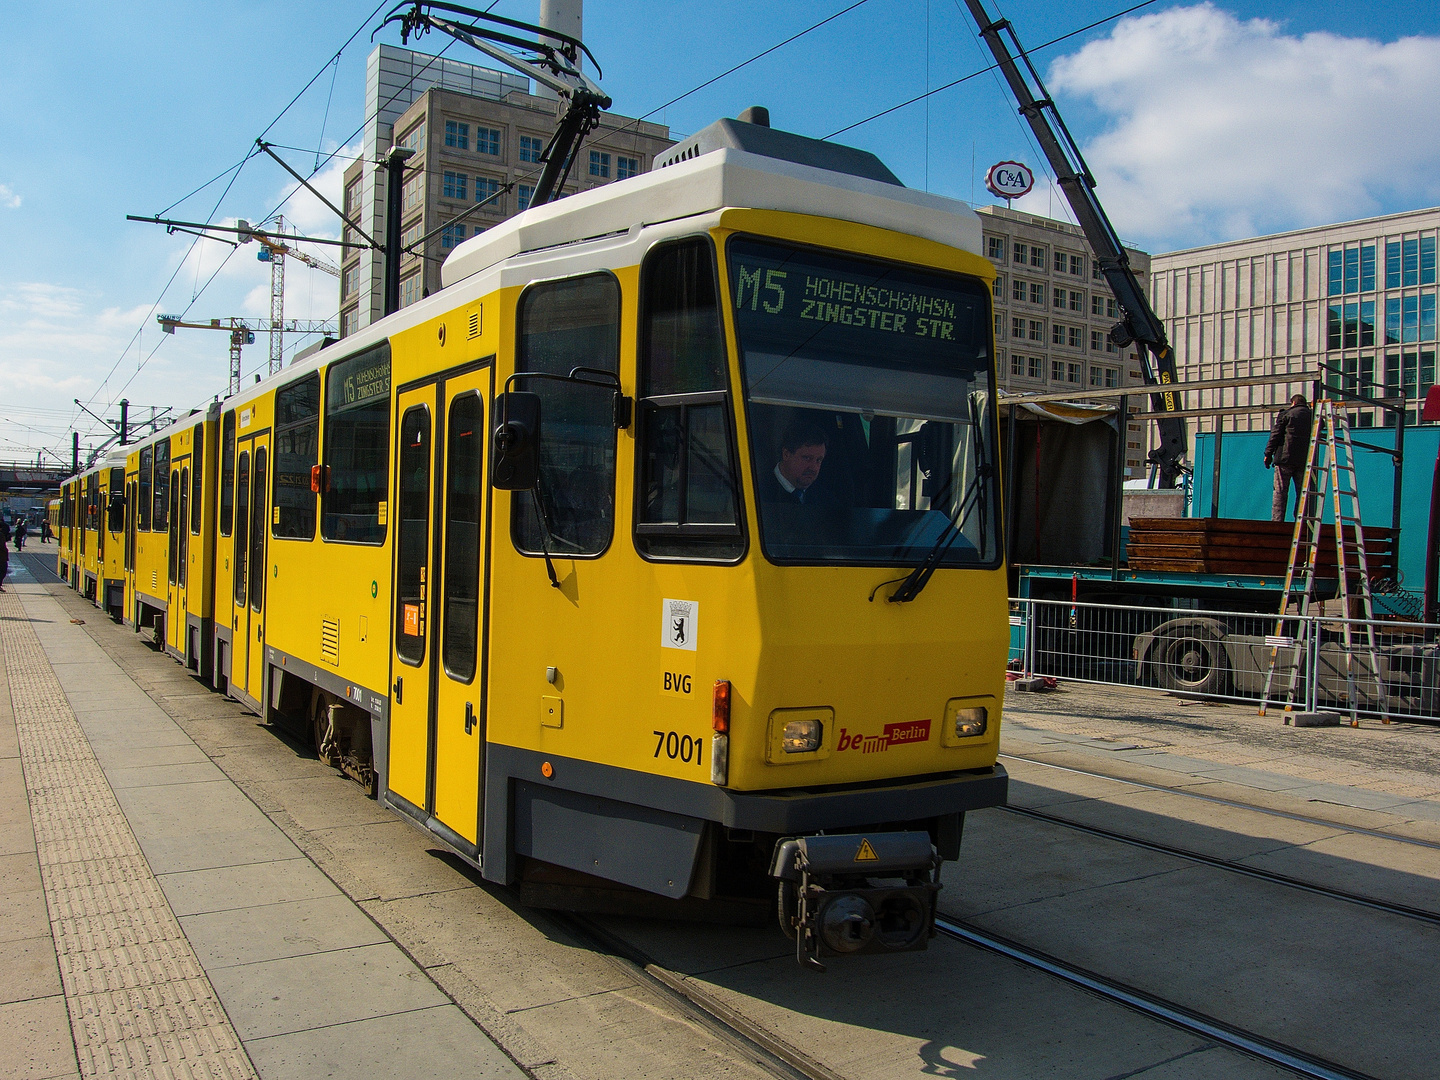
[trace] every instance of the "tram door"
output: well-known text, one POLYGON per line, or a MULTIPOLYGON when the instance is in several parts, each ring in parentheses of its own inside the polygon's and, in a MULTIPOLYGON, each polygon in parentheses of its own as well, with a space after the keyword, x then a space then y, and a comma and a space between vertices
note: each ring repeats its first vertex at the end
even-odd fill
POLYGON ((235 517, 232 535, 233 546, 232 647, 230 685, 262 704, 264 664, 264 602, 267 577, 266 538, 269 523, 268 504, 269 438, 268 433, 242 439, 237 445, 235 517))
POLYGON ((394 505, 396 509, 395 600, 392 647, 392 695, 389 788, 478 851, 485 734, 482 671, 485 649, 482 602, 486 586, 485 452, 491 373, 487 366, 447 375, 437 382, 400 393, 394 505))
POLYGON ((189 500, 189 457, 181 457, 171 472, 168 536, 166 645, 184 655, 187 632, 186 605, 188 520, 189 500))

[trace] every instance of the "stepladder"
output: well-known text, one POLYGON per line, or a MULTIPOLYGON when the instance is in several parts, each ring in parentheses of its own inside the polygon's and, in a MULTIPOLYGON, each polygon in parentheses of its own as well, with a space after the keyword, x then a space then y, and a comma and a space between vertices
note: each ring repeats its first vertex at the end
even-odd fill
POLYGON ((1358 726, 1362 713, 1389 724, 1389 703, 1377 634, 1352 443, 1347 414, 1336 401, 1322 397, 1316 404, 1275 632, 1266 639, 1270 656, 1259 713, 1263 717, 1272 705, 1282 705, 1285 714, 1316 709, 1321 698, 1342 700, 1351 726, 1358 726), (1334 551, 1333 564, 1326 556, 1328 548, 1334 551), (1333 524, 1324 523, 1328 512, 1333 524))

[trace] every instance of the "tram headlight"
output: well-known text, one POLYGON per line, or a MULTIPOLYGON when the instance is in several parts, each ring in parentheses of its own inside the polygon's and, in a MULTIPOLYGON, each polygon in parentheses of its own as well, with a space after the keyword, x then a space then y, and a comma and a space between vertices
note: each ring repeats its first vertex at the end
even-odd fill
POLYGON ((954 720, 955 726, 954 733, 956 738, 965 738, 983 735, 987 731, 988 712, 986 707, 957 708, 954 713, 954 720))
POLYGON ((819 748, 823 739, 823 723, 817 719, 801 719, 788 722, 783 729, 782 744, 784 752, 788 754, 812 752, 819 748))

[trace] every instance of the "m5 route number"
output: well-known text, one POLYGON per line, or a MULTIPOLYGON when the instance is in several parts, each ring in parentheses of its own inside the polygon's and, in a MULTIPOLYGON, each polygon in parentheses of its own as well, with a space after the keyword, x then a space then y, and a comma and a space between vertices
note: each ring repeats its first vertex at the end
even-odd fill
POLYGON ((652 731, 657 740, 653 756, 658 759, 663 754, 670 759, 700 765, 704 743, 702 738, 697 738, 672 731, 652 731))

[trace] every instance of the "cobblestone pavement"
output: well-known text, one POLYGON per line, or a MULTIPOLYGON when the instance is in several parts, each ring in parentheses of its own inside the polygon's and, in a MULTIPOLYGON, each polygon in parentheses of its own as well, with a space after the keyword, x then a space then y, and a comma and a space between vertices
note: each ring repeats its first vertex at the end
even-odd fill
POLYGON ((13 587, 0 594, 0 634, 39 867, 80 1074, 85 1077, 119 1076, 230 1080, 256 1076, 238 1037, 160 888, 42 649, 13 587))

